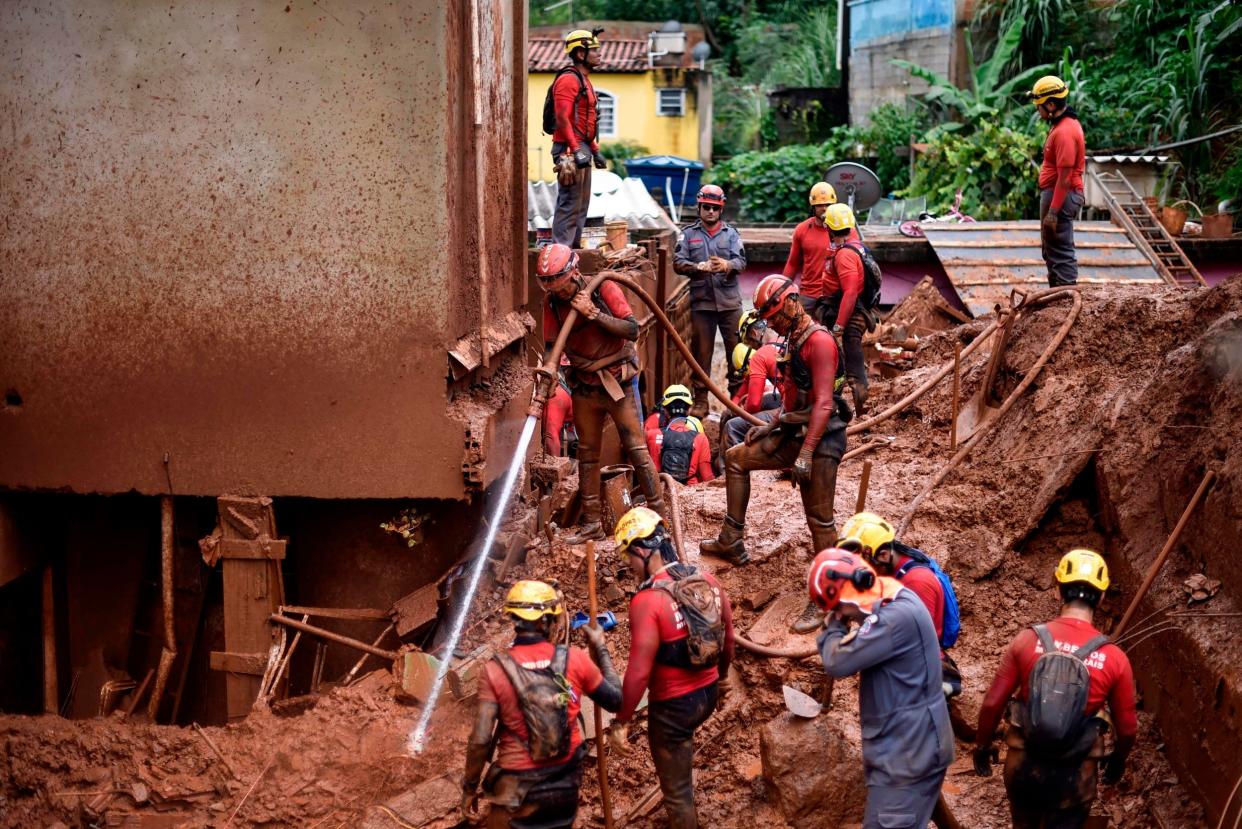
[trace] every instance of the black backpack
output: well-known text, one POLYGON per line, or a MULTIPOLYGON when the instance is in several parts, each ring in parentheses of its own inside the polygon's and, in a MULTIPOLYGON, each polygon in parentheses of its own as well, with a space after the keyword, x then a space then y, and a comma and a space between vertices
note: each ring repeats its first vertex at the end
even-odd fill
POLYGON ((880 301, 882 282, 882 270, 866 246, 858 243, 847 242, 844 247, 855 251, 861 259, 864 269, 864 284, 858 300, 864 309, 871 309, 876 307, 880 301))
POLYGON ((542 128, 544 133, 550 135, 554 134, 556 129, 556 121, 555 106, 553 96, 553 90, 560 76, 570 71, 577 76, 579 84, 579 91, 574 100, 574 111, 576 112, 579 103, 586 95, 586 85, 581 73, 577 72, 572 65, 558 70, 547 90, 544 103, 542 128))
POLYGON ((553 657, 548 668, 528 669, 519 664, 507 653, 497 654, 494 658, 509 679, 518 701, 529 736, 524 744, 532 759, 538 763, 566 756, 571 746, 571 730, 568 709, 573 691, 565 675, 568 661, 568 647, 562 644, 555 646, 553 657))
POLYGON ((1059 652, 1046 625, 1036 625, 1033 629, 1045 651, 1035 663, 1028 678, 1029 696, 1023 712, 1023 729, 1027 751, 1044 757, 1068 760, 1085 756, 1098 736, 1098 730, 1091 721, 1096 719, 1085 714, 1089 691, 1090 674, 1085 659, 1109 641, 1106 635, 1097 636, 1071 653, 1059 652))
POLYGON ((688 428, 683 431, 673 429, 672 425, 679 420, 685 422, 685 418, 678 418, 669 422, 662 430, 662 439, 660 465, 660 472, 667 473, 680 483, 685 484, 689 477, 694 444, 698 433, 688 428))
POLYGON ((650 586, 663 590, 670 595, 677 604, 687 628, 687 638, 660 644, 656 660, 665 664, 692 670, 697 670, 716 666, 719 662, 724 648, 724 627, 721 610, 721 603, 716 590, 707 579, 694 568, 676 566, 669 571, 674 578, 652 582, 650 586))

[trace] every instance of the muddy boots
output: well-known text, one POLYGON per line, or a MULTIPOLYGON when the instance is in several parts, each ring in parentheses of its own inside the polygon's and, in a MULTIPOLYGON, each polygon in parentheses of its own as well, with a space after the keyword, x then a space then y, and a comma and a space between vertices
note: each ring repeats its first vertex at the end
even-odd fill
POLYGON ((569 545, 580 545, 589 540, 601 540, 606 538, 601 521, 601 499, 599 495, 589 496, 583 494, 582 499, 582 515, 578 530, 574 533, 565 537, 563 542, 569 545))
POLYGON ((854 413, 860 417, 865 414, 868 395, 868 383, 864 380, 851 379, 850 382, 854 404, 854 413))
POLYGON ((700 546, 701 554, 714 556, 738 565, 745 564, 750 560, 744 546, 744 533, 745 525, 726 515, 717 539, 701 541, 700 546))
POLYGON ((709 393, 706 387, 700 387, 696 385, 694 389, 694 401, 688 413, 689 416, 702 420, 706 418, 709 410, 709 393))

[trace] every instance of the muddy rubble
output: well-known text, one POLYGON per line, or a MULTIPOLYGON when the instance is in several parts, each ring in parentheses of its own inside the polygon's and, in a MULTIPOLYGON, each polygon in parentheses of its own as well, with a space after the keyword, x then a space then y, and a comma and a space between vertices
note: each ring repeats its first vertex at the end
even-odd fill
MULTIPOLYGON (((1002 649, 1023 626, 1055 615, 1059 603, 1051 574, 1056 559, 1070 546, 1091 546, 1106 553, 1115 583, 1102 608, 1101 625, 1115 625, 1206 471, 1219 476, 1138 612, 1142 634, 1125 644, 1139 682, 1140 738, 1121 786, 1100 789, 1098 825, 1127 829, 1207 826, 1218 818, 1236 776, 1242 651, 1235 617, 1242 597, 1229 569, 1242 503, 1242 278, 1194 293, 1147 287, 1082 288, 1083 312, 1032 388, 913 515, 904 539, 936 554, 953 576, 963 611, 963 636, 953 652, 965 679, 959 711, 972 724, 1002 649), (1184 583, 1223 582, 1192 607, 1184 583)), ((0 827, 109 825, 160 826, 450 826, 472 705, 446 693, 433 719, 427 753, 411 758, 405 744, 420 709, 398 698, 390 673, 377 670, 353 685, 293 704, 285 702, 225 728, 158 727, 121 721, 6 716, 0 719, 0 827)), ((836 682, 831 707, 814 720, 793 722, 782 700, 783 685, 823 700, 825 679, 817 659, 764 659, 742 651, 735 665, 740 685, 701 731, 695 776, 702 825, 716 827, 851 826, 862 820, 855 679, 836 682)), ((761 630, 776 647, 808 642, 783 632, 800 607, 810 543, 796 490, 774 473, 755 473, 746 535, 753 562, 741 569, 705 558, 731 594, 740 631, 761 630)), ((870 434, 895 439, 873 453, 867 507, 895 521, 950 456, 951 383, 947 381, 870 434)), ((665 826, 641 715, 631 729, 631 759, 610 764, 614 813, 633 829, 665 826)), ((967 743, 959 743, 943 791, 962 825, 986 829, 1009 826, 999 766, 991 779, 973 776, 967 743)), ((979 333, 986 321, 972 321, 920 339, 913 369, 871 387, 874 412, 901 398, 979 333)), ((1070 303, 1060 301, 1018 319, 999 374, 1003 393, 1016 387, 1065 318, 1070 303)), ((507 578, 558 578, 572 610, 586 609, 584 551, 559 542, 540 539, 507 578)), ((714 535, 725 513, 722 482, 678 490, 688 556, 698 560, 697 540, 714 535)), ((606 542, 599 546, 600 589, 621 622, 608 641, 622 665, 627 651, 626 603, 635 586, 606 542)), ((497 612, 504 587, 491 583, 477 597, 461 652, 506 644, 509 629, 497 612)), ((837 520, 853 512, 862 462, 851 459, 839 471, 837 520)), ((594 765, 585 778, 580 826, 601 826, 594 765)), ((963 366, 963 400, 979 387, 988 346, 963 366)))

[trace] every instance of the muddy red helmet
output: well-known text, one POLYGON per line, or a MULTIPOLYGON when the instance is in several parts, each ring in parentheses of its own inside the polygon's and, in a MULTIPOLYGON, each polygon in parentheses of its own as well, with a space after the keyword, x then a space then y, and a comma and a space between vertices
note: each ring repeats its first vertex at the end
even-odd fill
POLYGON ((726 201, 724 191, 719 186, 712 184, 708 184, 702 186, 698 192, 696 199, 698 203, 703 203, 714 204, 723 207, 726 201))
POLYGON ((539 253, 536 266, 536 275, 542 287, 546 290, 551 289, 576 272, 579 261, 578 254, 566 245, 557 243, 545 246, 539 253))
POLYGON ((859 555, 835 547, 821 551, 812 562, 808 575, 808 588, 810 600, 825 612, 831 612, 842 600, 860 604, 865 603, 876 583, 876 573, 859 555))
POLYGON ((760 318, 769 319, 779 311, 786 298, 797 295, 799 291, 793 280, 781 274, 772 274, 763 278, 756 287, 754 298, 754 306, 760 318))

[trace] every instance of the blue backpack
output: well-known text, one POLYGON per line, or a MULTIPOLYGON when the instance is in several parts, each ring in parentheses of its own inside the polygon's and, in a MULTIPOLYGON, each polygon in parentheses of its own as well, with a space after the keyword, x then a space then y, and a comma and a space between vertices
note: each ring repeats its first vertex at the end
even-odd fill
POLYGON ((900 581, 912 567, 918 566, 927 567, 934 573, 941 585, 945 602, 943 624, 943 630, 940 641, 941 648, 948 649, 953 647, 959 637, 961 626, 960 609, 952 582, 948 574, 943 571, 935 560, 923 551, 903 544, 895 539, 892 544, 895 553, 907 556, 911 559, 894 573, 900 581))

